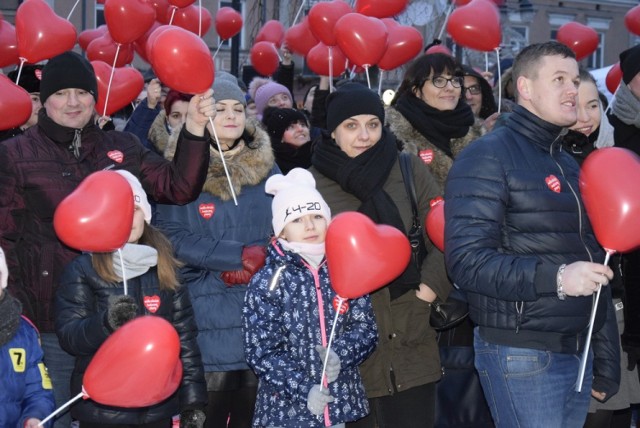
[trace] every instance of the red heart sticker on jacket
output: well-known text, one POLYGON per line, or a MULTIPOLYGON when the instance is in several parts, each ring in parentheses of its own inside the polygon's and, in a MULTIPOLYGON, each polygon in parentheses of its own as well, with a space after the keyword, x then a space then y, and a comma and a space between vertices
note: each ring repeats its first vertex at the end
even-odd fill
POLYGON ((429 149, 425 150, 423 150, 419 152, 419 156, 425 164, 429 164, 433 161, 434 155, 433 150, 429 149))
POLYGON ((200 204, 198 209, 200 214, 203 218, 208 220, 212 217, 215 211, 215 207, 213 203, 204 203, 200 204))
POLYGON ((144 299, 144 305, 147 310, 152 313, 156 312, 160 306, 161 302, 160 298, 156 295, 152 295, 154 296, 145 296, 144 299))
POLYGON ((556 176, 552 175, 550 175, 545 178, 545 181, 548 187, 553 191, 557 193, 561 193, 561 184, 559 180, 556 176))
POLYGON ((341 313, 339 314, 343 314, 347 312, 349 308, 349 304, 347 299, 343 299, 341 303, 341 304, 340 303, 340 299, 342 299, 338 296, 335 296, 332 303, 333 307, 335 311, 341 313), (340 307, 338 308, 339 303, 340 307))
POLYGON ((114 161, 118 163, 122 163, 124 158, 124 156, 122 152, 118 150, 112 150, 107 153, 107 156, 114 161))

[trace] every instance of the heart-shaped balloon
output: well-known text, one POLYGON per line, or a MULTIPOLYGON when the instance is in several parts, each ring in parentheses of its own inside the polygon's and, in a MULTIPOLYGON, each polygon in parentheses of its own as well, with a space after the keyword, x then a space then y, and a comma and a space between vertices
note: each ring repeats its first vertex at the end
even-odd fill
POLYGON ((341 0, 334 0, 326 2, 317 2, 310 10, 308 16, 308 24, 310 29, 313 34, 319 41, 328 46, 334 46, 338 43, 334 32, 335 25, 340 18, 345 15, 352 12, 351 7, 345 2, 341 0))
POLYGON ((156 12, 152 4, 145 0, 106 0, 104 8, 104 17, 111 36, 115 42, 123 44, 131 43, 146 33, 156 20, 156 12))
POLYGON ((285 43, 289 50, 305 57, 311 49, 318 44, 318 40, 311 31, 308 26, 308 19, 306 16, 300 23, 293 26, 288 29, 285 34, 285 43))
POLYGON ((118 329, 102 344, 92 359, 83 377, 83 389, 87 396, 97 402, 105 405, 128 408, 147 407, 163 401, 174 393, 180 384, 183 372, 180 358, 180 340, 175 328, 165 319, 154 316, 144 316, 133 319, 118 329))
POLYGON ((0 74, 0 130, 6 130, 17 127, 25 123, 31 115, 32 107, 30 95, 21 87, 15 84, 12 80, 5 76, 0 74))
POLYGON ((209 48, 201 38, 188 30, 175 26, 165 29, 161 26, 151 35, 150 40, 156 33, 160 32, 152 41, 150 58, 154 70, 161 81, 171 88, 183 93, 194 94, 204 93, 212 86, 214 79, 214 64, 209 48))
POLYGON ((451 15, 447 24, 447 30, 456 43, 475 50, 484 51, 491 51, 495 49, 500 45, 501 39, 500 19, 499 12, 495 4, 488 0, 472 0, 471 2, 463 6, 456 8, 451 15))
POLYGON ((176 25, 202 37, 208 32, 211 26, 211 22, 212 18, 210 12, 205 8, 194 5, 190 5, 190 6, 183 8, 177 10, 174 16, 173 25, 176 25))
POLYGON ((557 41, 564 44, 573 50, 578 61, 587 57, 593 53, 597 49, 599 42, 599 37, 597 32, 593 29, 585 25, 575 22, 570 22, 565 24, 564 24, 558 29, 556 37, 557 41))
POLYGON ((394 280, 405 270, 410 260, 411 250, 409 242, 405 234, 398 229, 385 225, 377 225, 365 215, 357 212, 345 212, 339 214, 333 219, 328 228, 326 238, 326 255, 330 277, 333 288, 340 297, 352 299, 370 293, 394 280))
POLYGON ((625 25, 628 31, 636 35, 640 35, 640 5, 637 5, 629 10, 625 15, 624 20, 625 25))
POLYGON ((35 63, 55 56, 72 49, 76 43, 77 35, 75 27, 67 20, 58 16, 44 0, 29 0, 22 3, 17 10, 15 19, 19 58, 23 58, 29 63, 35 63))
POLYGON ((580 189, 587 213, 599 243, 607 250, 624 253, 640 247, 640 187, 636 184, 640 182, 640 157, 626 148, 610 147, 593 151, 584 161, 580 173, 580 189))
POLYGON ((161 24, 168 24, 170 19, 169 11, 170 7, 175 8, 175 7, 170 6, 168 0, 150 0, 150 2, 154 8, 156 12, 156 20, 161 24))
POLYGON ((169 3, 173 6, 177 7, 178 8, 184 8, 194 3, 196 1, 194 0, 169 0, 169 3))
POLYGON ((262 42, 264 41, 272 43, 278 48, 280 48, 284 39, 284 27, 279 21, 275 20, 270 20, 265 23, 256 36, 254 43, 262 42))
POLYGON ((148 36, 146 43, 145 42, 146 49, 145 49, 147 61, 151 64, 153 64, 152 54, 153 56, 152 47, 155 42, 156 38, 165 31, 174 28, 174 26, 168 25, 161 25, 152 29, 148 36))
POLYGON ((328 46, 320 42, 309 51, 306 57, 307 66, 315 73, 322 76, 338 76, 343 73, 345 69, 346 57, 338 46, 328 46))
POLYGON ((243 24, 243 19, 239 12, 230 7, 223 7, 217 10, 215 18, 215 27, 219 37, 223 40, 230 39, 240 32, 243 24))
POLYGON ((17 40, 15 27, 7 21, 0 20, 0 68, 14 64, 18 64, 20 62, 18 52, 17 40))
POLYGON ((112 252, 122 247, 128 240, 132 228, 134 210, 133 195, 130 185, 124 177, 113 171, 103 170, 91 174, 84 179, 76 189, 60 202, 54 213, 54 229, 59 239, 67 245, 80 251, 95 252, 112 252))
POLYGON ((355 8, 357 12, 367 16, 382 18, 394 16, 400 14, 407 6, 409 0, 356 0, 355 8))
POLYGON ((366 67, 376 65, 386 51, 388 40, 387 28, 381 20, 377 18, 369 17, 356 13, 349 13, 340 18, 335 25, 335 32, 338 44, 340 48, 350 61, 350 62, 359 66, 366 67))
POLYGON ((383 70, 392 70, 404 64, 412 59, 421 52, 423 44, 423 38, 421 33, 414 27, 396 25, 398 26, 387 26, 388 32, 388 39, 387 48, 383 56, 378 62, 379 68, 383 70))
POLYGON ((429 238, 432 242, 440 251, 444 252, 444 227, 445 223, 444 210, 444 202, 443 198, 439 197, 430 202, 430 210, 425 220, 427 233, 429 238))
POLYGON ((144 79, 141 73, 137 69, 130 67, 118 68, 114 69, 108 64, 102 61, 90 61, 95 71, 98 84, 98 100, 95 107, 97 112, 102 115, 111 115, 129 104, 136 99, 144 87, 144 79), (109 89, 109 84, 112 71, 113 69, 113 78, 109 89), (105 103, 107 103, 106 108, 105 112, 105 103))
POLYGON ((102 61, 110 64, 114 64, 114 58, 116 67, 123 67, 133 61, 134 55, 134 49, 132 44, 116 44, 107 31, 107 33, 91 41, 88 46, 86 52, 87 56, 90 61, 102 61))
POLYGON ((250 50, 250 57, 252 65, 257 72, 263 76, 271 76, 277 69, 279 65, 279 59, 275 45, 271 42, 265 41, 260 41, 262 42, 255 43, 250 50))
POLYGON ((606 86, 610 93, 614 94, 616 91, 622 79, 622 71, 619 62, 616 62, 609 70, 606 76, 605 82, 606 86))
POLYGON ((150 36, 155 30, 161 26, 161 25, 157 20, 152 26, 145 34, 135 41, 132 44, 135 51, 145 62, 151 63, 147 55, 147 43, 150 36))
POLYGON ((94 40, 108 33, 108 29, 106 25, 107 24, 103 24, 94 29, 88 29, 81 32, 78 36, 78 44, 84 52, 87 50, 89 44, 94 40))

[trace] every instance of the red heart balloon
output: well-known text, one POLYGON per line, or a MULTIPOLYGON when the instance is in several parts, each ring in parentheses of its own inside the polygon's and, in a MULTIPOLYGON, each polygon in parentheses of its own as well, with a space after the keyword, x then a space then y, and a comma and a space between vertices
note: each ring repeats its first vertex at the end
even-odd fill
POLYGON ((625 15, 624 20, 625 25, 628 31, 636 35, 640 35, 640 5, 638 5, 629 10, 625 15))
POLYGON ((306 62, 309 68, 315 73, 322 76, 337 76, 344 72, 347 59, 338 46, 328 46, 320 42, 309 51, 306 57, 306 62))
POLYGON ((147 43, 151 34, 158 28, 162 25, 156 20, 152 26, 145 34, 135 41, 132 44, 135 51, 144 61, 150 63, 147 53, 147 43))
POLYGON ((174 6, 178 8, 184 8, 194 3, 196 1, 194 0, 169 0, 169 3, 174 6))
POLYGON ((168 25, 160 25, 151 31, 147 39, 146 44, 146 55, 147 61, 151 64, 153 63, 152 54, 152 47, 155 42, 156 38, 165 31, 175 27, 168 25))
POLYGON ((114 69, 108 64, 102 61, 90 61, 95 71, 98 84, 98 100, 95 107, 97 112, 102 115, 111 115, 129 104, 136 99, 144 87, 144 80, 142 75, 137 69, 130 67, 118 68, 114 69), (110 89, 109 82, 111 77, 112 70, 114 71, 110 89), (107 107, 105 112, 105 102, 107 107))
POLYGON ((274 20, 270 20, 265 23, 258 33, 255 39, 254 43, 256 43, 264 41, 273 43, 277 48, 280 48, 284 39, 284 28, 282 24, 278 21, 274 20))
POLYGON ((302 21, 302 22, 293 26, 286 31, 285 36, 285 43, 290 51, 301 55, 306 56, 311 49, 318 44, 318 41, 311 31, 308 26, 308 19, 306 16, 302 21))
POLYGON ((215 18, 215 27, 219 37, 223 40, 230 39, 240 32, 243 24, 243 19, 239 12, 230 7, 223 7, 217 10, 215 18))
POLYGON ((115 42, 123 44, 131 43, 146 33, 156 20, 156 13, 152 4, 145 0, 106 0, 104 8, 104 14, 105 20, 112 38, 115 42))
POLYGON ((258 73, 264 76, 271 76, 277 69, 279 65, 279 60, 276 47, 272 42, 262 41, 261 42, 255 43, 250 50, 250 59, 253 66, 258 73))
POLYGON ((356 13, 349 13, 340 18, 335 26, 335 32, 339 47, 351 62, 357 65, 364 67, 372 66, 377 64, 384 54, 387 47, 388 37, 387 28, 381 20, 356 13))
POLYGON ((440 251, 444 252, 444 227, 445 223, 444 210, 444 201, 440 196, 430 202, 430 210, 426 217, 425 224, 426 222, 426 230, 429 238, 432 242, 440 251))
POLYGON ((599 42, 598 33, 593 29, 585 25, 575 22, 570 22, 565 24, 564 24, 558 29, 556 37, 557 41, 564 44, 573 50, 578 61, 592 54, 597 49, 599 42))
POLYGON ((80 251, 95 252, 112 252, 122 247, 128 240, 132 228, 134 206, 132 190, 125 178, 113 171, 102 170, 91 174, 84 179, 76 189, 60 202, 54 213, 54 229, 59 239, 67 245, 80 251))
POLYGON ((35 63, 55 56, 72 49, 76 43, 77 35, 75 27, 67 20, 56 15, 49 5, 44 0, 29 0, 24 2, 18 7, 15 19, 19 58, 23 58, 29 63, 35 63))
POLYGON ((407 6, 409 0, 356 0, 355 8, 357 12, 367 16, 382 18, 394 16, 400 14, 407 6))
POLYGON ((2 20, 0 23, 0 68, 14 64, 19 64, 20 60, 19 60, 17 40, 15 27, 7 21, 2 20))
POLYGON ((165 319, 154 316, 144 316, 136 318, 119 328, 102 344, 92 359, 83 377, 83 388, 87 396, 97 402, 105 405, 128 408, 147 407, 163 401, 176 391, 182 378, 182 366, 180 357, 180 344, 179 337, 174 327, 165 319))
POLYGON ((409 242, 405 234, 398 229, 385 225, 377 225, 366 216, 357 212, 343 212, 334 217, 328 228, 326 238, 326 255, 332 287, 340 297, 352 299, 370 293, 394 280, 405 270, 410 260, 411 250, 409 242))
POLYGON ((170 17, 169 10, 171 6, 167 0, 150 0, 150 2, 154 8, 156 12, 156 20, 162 24, 168 24, 170 17))
POLYGON ((495 49, 499 46, 501 41, 500 18, 498 10, 494 2, 486 0, 472 0, 471 2, 463 6, 456 8, 451 15, 447 24, 447 30, 456 43, 475 50, 484 51, 491 51, 495 49))
POLYGON ((116 60, 115 65, 117 67, 122 67, 132 62, 134 55, 134 49, 132 44, 122 44, 118 45, 111 37, 108 32, 90 42, 86 51, 87 56, 90 61, 103 61, 109 64, 114 64, 114 59, 116 60))
POLYGON ((345 15, 352 12, 351 8, 348 4, 341 0, 335 0, 327 2, 317 2, 310 10, 308 16, 308 24, 310 29, 313 34, 319 41, 328 46, 334 46, 338 43, 334 30, 335 25, 340 18, 345 15))
POLYGON ((5 130, 17 127, 25 123, 31 115, 32 107, 30 95, 21 87, 15 84, 12 80, 5 76, 0 74, 0 130, 5 130))
POLYGON ((211 26, 211 14, 207 9, 193 5, 188 6, 188 7, 177 10, 174 17, 173 25, 181 27, 199 36, 204 36, 209 30, 211 26))
POLYGON ((86 51, 90 43, 97 38, 101 37, 108 33, 107 25, 103 24, 94 29, 88 29, 81 32, 78 36, 78 43, 82 50, 86 51))
POLYGON ((613 94, 615 93, 622 79, 622 72, 619 61, 611 67, 606 76, 605 83, 608 90, 613 94))
POLYGON ((150 58, 155 72, 160 80, 166 85, 180 92, 191 94, 200 94, 211 88, 214 80, 214 63, 209 48, 201 38, 191 32, 176 26, 172 26, 164 30, 160 27, 153 33, 163 30, 153 41, 150 58))
POLYGON ((640 179, 640 157, 629 150, 616 147, 610 147, 594 151, 584 160, 580 174, 580 189, 586 210, 598 241, 605 249, 623 253, 640 247, 640 188, 637 184, 640 179))
POLYGON ((421 52, 423 44, 423 39, 422 35, 416 28, 408 26, 399 26, 387 27, 389 32, 387 48, 383 56, 378 62, 379 68, 383 70, 392 70, 404 64, 412 59, 421 52))

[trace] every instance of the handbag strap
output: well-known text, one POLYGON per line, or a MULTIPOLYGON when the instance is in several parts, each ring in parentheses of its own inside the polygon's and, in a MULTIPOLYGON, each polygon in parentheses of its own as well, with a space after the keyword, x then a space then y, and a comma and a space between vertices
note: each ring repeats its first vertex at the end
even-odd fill
POLYGON ((419 226, 417 201, 414 182, 413 177, 411 161, 410 154, 402 151, 399 155, 399 161, 405 187, 407 193, 409 197, 411 204, 413 216, 413 227, 419 226))

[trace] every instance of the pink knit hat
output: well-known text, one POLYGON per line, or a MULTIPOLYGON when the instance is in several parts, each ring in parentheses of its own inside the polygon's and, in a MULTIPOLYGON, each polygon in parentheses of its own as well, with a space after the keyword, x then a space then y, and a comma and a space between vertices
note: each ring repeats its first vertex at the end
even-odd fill
POLYGON ((278 94, 283 93, 287 94, 293 102, 293 98, 288 88, 281 84, 269 79, 261 78, 254 78, 251 82, 249 88, 249 92, 256 104, 257 115, 261 115, 268 104, 270 98, 278 94))

